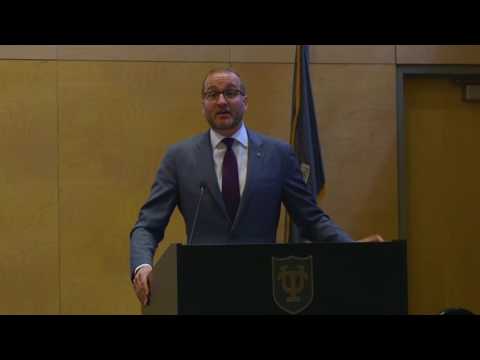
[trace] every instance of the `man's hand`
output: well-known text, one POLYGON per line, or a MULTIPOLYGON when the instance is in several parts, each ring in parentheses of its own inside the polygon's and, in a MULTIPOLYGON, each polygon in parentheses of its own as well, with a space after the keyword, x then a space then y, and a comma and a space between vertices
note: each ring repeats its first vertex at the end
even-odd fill
POLYGON ((385 241, 381 236, 377 234, 373 234, 373 235, 368 236, 364 238, 357 240, 356 242, 362 243, 379 242, 385 242, 385 241))
POLYGON ((150 275, 153 269, 149 266, 146 266, 139 269, 134 277, 133 286, 137 297, 143 306, 148 305, 150 296, 150 275))

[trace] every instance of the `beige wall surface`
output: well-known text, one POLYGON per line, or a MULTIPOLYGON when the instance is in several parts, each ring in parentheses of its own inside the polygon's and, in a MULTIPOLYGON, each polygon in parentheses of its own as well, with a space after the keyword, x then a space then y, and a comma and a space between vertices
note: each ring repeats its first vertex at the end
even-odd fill
MULTIPOLYGON (((151 61, 174 62, 245 63, 294 63, 295 45, 117 45, 113 46, 97 45, 25 46, 21 45, 7 46, 0 46, 0 59, 45 59, 99 61, 151 61)), ((395 62, 395 45, 311 45, 311 63, 367 63, 390 64, 395 62)))
POLYGON ((480 45, 397 45, 397 63, 400 64, 480 64, 480 45))
POLYGON ((319 134, 323 149, 326 178, 326 186, 319 199, 320 205, 342 226, 356 239, 376 232, 388 239, 396 239, 398 231, 397 222, 396 121, 395 84, 395 67, 391 65, 312 65, 311 73, 316 106, 319 134))
POLYGON ((395 63, 395 45, 313 45, 311 52, 311 63, 330 63, 334 64, 347 63, 356 63, 360 64, 365 63, 391 64, 395 63))
POLYGON ((56 66, 55 62, 35 61, 0 61, 0 250, 1 255, 0 268, 1 293, 0 302, 0 314, 55 314, 59 312, 59 290, 58 193, 58 146, 56 80, 56 66))
MULTIPOLYGON (((0 45, 0 59, 15 59, 109 61, 148 61, 181 62, 234 63, 294 63, 295 45, 114 45, 51 45, 47 46, 33 45, 0 45)), ((311 63, 338 64, 454 64, 480 64, 480 45, 311 45, 311 63)))
POLYGON ((57 57, 57 46, 53 45, 46 46, 38 45, 0 45, 0 59, 20 59, 43 60, 55 60, 57 57))
POLYGON ((146 46, 142 45, 91 46, 80 46, 58 46, 58 60, 113 60, 156 61, 179 62, 224 62, 228 61, 229 55, 229 47, 225 45, 150 45, 146 46))

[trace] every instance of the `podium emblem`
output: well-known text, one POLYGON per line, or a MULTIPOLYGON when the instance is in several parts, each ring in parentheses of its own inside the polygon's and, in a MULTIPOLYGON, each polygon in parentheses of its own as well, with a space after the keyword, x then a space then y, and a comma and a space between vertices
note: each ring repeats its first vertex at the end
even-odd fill
POLYGON ((312 256, 302 258, 291 256, 284 258, 278 258, 272 257, 272 274, 273 296, 274 301, 281 309, 290 314, 294 315, 299 313, 306 309, 311 303, 313 299, 313 263, 312 256))

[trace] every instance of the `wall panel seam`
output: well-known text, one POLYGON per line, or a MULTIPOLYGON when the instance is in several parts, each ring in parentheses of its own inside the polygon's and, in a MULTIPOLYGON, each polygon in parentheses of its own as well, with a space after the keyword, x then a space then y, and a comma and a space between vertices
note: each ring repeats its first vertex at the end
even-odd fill
POLYGON ((61 208, 60 187, 61 183, 60 174, 60 114, 59 93, 60 95, 59 86, 59 63, 57 60, 55 63, 56 82, 55 86, 56 92, 55 97, 56 103, 57 131, 57 240, 58 262, 58 297, 59 295, 58 304, 58 314, 61 315, 62 313, 62 265, 61 258, 62 260, 61 245, 61 233, 60 229, 61 223, 61 208))

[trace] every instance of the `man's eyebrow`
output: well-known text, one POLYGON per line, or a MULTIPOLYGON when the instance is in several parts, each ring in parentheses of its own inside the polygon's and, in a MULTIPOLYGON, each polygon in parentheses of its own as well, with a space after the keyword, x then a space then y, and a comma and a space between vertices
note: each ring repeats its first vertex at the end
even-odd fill
MULTIPOLYGON (((224 90, 240 90, 236 85, 232 84, 228 85, 227 85, 224 90)), ((207 87, 205 91, 215 90, 216 91, 220 91, 218 87, 214 86, 210 86, 212 87, 207 87)))

